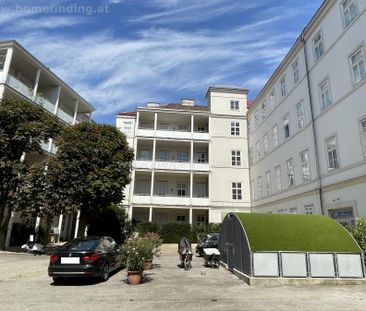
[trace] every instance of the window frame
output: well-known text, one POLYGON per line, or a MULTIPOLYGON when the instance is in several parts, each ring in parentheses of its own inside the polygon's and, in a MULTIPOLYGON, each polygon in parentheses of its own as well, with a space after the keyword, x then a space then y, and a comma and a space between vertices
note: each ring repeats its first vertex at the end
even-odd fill
MULTIPOLYGON (((349 63, 351 72, 352 80, 353 85, 356 85, 366 79, 366 64, 365 53, 363 44, 361 44, 350 53, 349 58, 349 63), (363 62, 364 74, 364 76, 361 76, 361 72, 359 72, 360 76, 360 78, 358 81, 355 76, 354 65, 352 61, 352 57, 356 54, 359 52, 361 52, 362 57, 361 58, 357 63, 358 66, 360 62, 363 62)), ((359 66, 356 67, 360 68, 359 66)))
POLYGON ((4 49, 0 49, 0 72, 4 70, 5 65, 8 52, 8 49, 6 48, 2 48, 4 49), (5 53, 6 54, 2 54, 3 50, 5 53))
POLYGON ((292 67, 293 74, 294 84, 297 84, 298 83, 300 79, 299 62, 299 58, 298 58, 293 62, 292 67))
POLYGON ((282 120, 283 120, 284 137, 284 140, 287 140, 290 136, 290 116, 288 112, 283 118, 282 120))
POLYGON ((318 86, 319 90, 320 102, 320 107, 322 111, 331 105, 332 105, 332 96, 331 92, 330 83, 329 77, 325 77, 319 84, 318 86), (327 98, 329 102, 327 102, 324 106, 323 98, 325 98, 325 95, 327 92, 328 96, 327 98), (324 90, 323 91, 323 86, 326 85, 326 89, 324 90))
POLYGON ((276 99, 275 88, 273 88, 270 93, 269 95, 270 103, 270 110, 273 111, 276 105, 276 99))
POLYGON ((309 157, 309 150, 305 150, 300 153, 300 163, 302 179, 303 182, 307 182, 311 180, 310 160, 309 157), (304 173, 304 163, 306 163, 307 167, 307 177, 304 173), (303 156, 306 155, 307 155, 307 162, 304 162, 303 160, 303 156))
POLYGON ((291 188, 295 186, 295 179, 294 164, 294 160, 295 159, 291 158, 286 161, 287 171, 288 184, 288 188, 291 188), (291 166, 289 165, 290 163, 291 165, 291 166))
POLYGON ((242 200, 242 183, 240 182, 232 182, 232 200, 242 200))
POLYGON ((298 129, 300 129, 304 127, 306 123, 305 113, 304 104, 304 100, 302 100, 296 104, 296 108, 297 122, 298 129), (299 114, 299 107, 301 107, 302 111, 301 110, 302 114, 299 114))
POLYGON ((260 143, 259 139, 256 143, 256 158, 258 160, 256 161, 261 160, 261 152, 260 143))
POLYGON ((272 127, 272 136, 273 148, 275 149, 277 148, 279 144, 278 135, 278 126, 277 124, 272 127))
POLYGON ((231 156, 232 166, 241 166, 241 150, 231 150, 231 156))
POLYGON ((264 198, 263 197, 263 181, 262 176, 258 176, 257 179, 257 183, 258 199, 264 198))
POLYGON ((337 135, 335 134, 328 137, 324 140, 326 157, 327 165, 328 172, 335 171, 339 169, 340 167, 340 163, 338 146, 338 142, 337 135), (333 139, 335 140, 335 145, 334 149, 331 150, 334 151, 335 151, 336 158, 335 159, 337 161, 334 161, 334 158, 332 160, 334 163, 336 167, 331 167, 330 164, 331 164, 329 160, 329 153, 328 142, 333 139))
POLYGON ((359 15, 359 13, 358 4, 356 0, 347 0, 343 0, 340 4, 341 13, 343 22, 343 25, 345 29, 348 28, 359 15), (351 5, 351 4, 355 4, 356 11, 356 15, 351 19, 347 22, 345 9, 344 4, 348 1, 350 2, 346 8, 348 11, 351 5))
POLYGON ((270 171, 266 171, 265 174, 266 191, 266 196, 272 195, 271 194, 271 177, 270 173, 271 173, 270 171))
POLYGON ((239 111, 240 109, 240 105, 238 100, 230 100, 230 110, 233 111, 239 111))
POLYGON ((280 80, 280 86, 281 96, 284 97, 287 95, 287 88, 286 73, 280 80))
POLYGON ((361 141, 363 155, 366 159, 366 117, 363 117, 359 122, 360 129, 361 141), (365 123, 365 127, 363 127, 362 123, 365 123))
POLYGON ((231 121, 230 124, 230 130, 231 136, 240 136, 240 122, 236 121, 231 121))
POLYGON ((267 155, 269 151, 268 140, 268 133, 266 132, 263 137, 263 155, 265 156, 267 155))
POLYGON ((279 165, 275 167, 275 180, 276 188, 276 192, 278 192, 282 191, 282 179, 281 166, 279 165), (280 172, 279 173, 279 174, 276 173, 280 172))
POLYGON ((316 62, 324 55, 325 51, 324 38, 321 30, 320 29, 314 36, 312 40, 313 50, 314 62, 316 62), (320 39, 316 44, 315 41, 318 36, 320 36, 320 39), (319 54, 318 56, 317 49, 319 49, 319 54), (323 48, 320 51, 319 47, 323 48))

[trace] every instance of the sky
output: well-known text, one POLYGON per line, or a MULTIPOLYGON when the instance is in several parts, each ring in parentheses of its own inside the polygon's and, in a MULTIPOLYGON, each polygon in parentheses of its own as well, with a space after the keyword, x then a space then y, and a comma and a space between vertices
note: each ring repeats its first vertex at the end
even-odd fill
POLYGON ((116 0, 67 1, 63 0, 0 0, 0 40, 15 39, 95 107, 93 118, 96 122, 115 124, 115 113, 130 111, 151 101, 163 103, 179 103, 182 98, 192 98, 200 105, 206 105, 205 95, 209 86, 226 85, 249 88, 249 98, 254 99, 321 4, 323 0, 116 0))

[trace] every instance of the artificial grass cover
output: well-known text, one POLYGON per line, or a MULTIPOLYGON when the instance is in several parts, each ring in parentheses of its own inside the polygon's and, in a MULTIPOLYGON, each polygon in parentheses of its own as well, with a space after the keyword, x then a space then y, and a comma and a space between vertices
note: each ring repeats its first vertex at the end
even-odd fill
POLYGON ((318 215, 265 214, 245 213, 235 213, 241 222, 247 234, 252 251, 292 251, 315 252, 340 252, 361 253, 360 249, 348 232, 339 224, 333 220, 327 217, 318 215))

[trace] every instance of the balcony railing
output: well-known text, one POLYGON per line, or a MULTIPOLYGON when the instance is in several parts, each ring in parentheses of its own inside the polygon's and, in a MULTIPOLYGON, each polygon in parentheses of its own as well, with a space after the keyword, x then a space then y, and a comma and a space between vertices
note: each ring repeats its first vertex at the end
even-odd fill
POLYGON ((48 111, 52 113, 53 115, 55 108, 55 104, 52 103, 48 100, 42 96, 41 95, 37 95, 36 98, 36 102, 48 111))
POLYGON ((57 114, 57 116, 67 123, 71 125, 72 125, 74 120, 73 116, 72 116, 66 112, 64 111, 60 108, 59 107, 57 114))
POLYGON ((24 96, 30 99, 32 99, 33 91, 33 89, 13 76, 9 74, 7 78, 7 84, 24 96))

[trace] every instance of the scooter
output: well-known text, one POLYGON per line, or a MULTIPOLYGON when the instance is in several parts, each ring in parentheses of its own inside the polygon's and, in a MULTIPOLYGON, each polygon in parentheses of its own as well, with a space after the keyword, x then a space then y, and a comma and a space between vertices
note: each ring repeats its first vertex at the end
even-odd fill
POLYGON ((205 248, 204 251, 204 255, 205 263, 207 267, 216 268, 218 268, 220 264, 220 253, 218 249, 214 248, 205 248))
POLYGON ((38 255, 45 254, 45 245, 44 245, 41 243, 34 242, 33 239, 29 239, 25 244, 21 246, 22 250, 25 252, 32 253, 30 254, 38 255))

